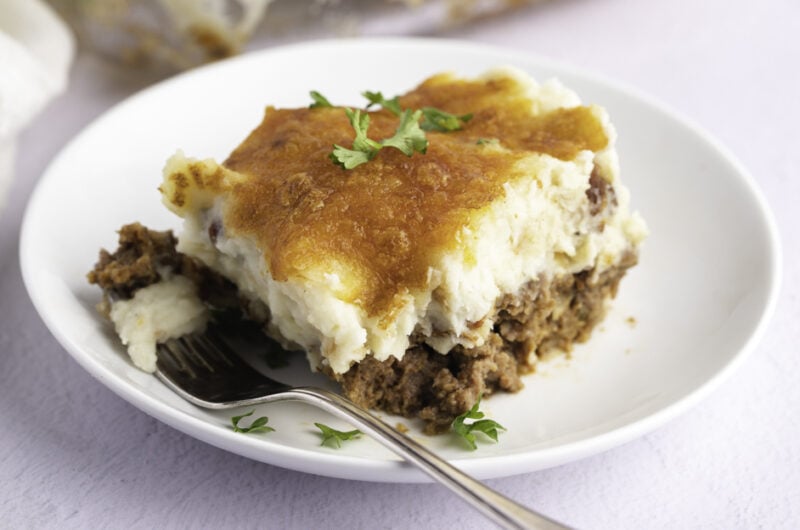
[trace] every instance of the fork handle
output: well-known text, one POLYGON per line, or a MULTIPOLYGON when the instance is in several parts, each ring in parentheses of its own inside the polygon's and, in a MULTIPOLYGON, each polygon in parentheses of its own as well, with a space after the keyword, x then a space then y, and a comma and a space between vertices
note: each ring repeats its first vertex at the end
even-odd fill
POLYGON ((516 529, 563 529, 568 527, 537 513, 493 490, 456 468, 415 441, 340 395, 319 388, 299 387, 272 396, 307 402, 355 424, 359 428, 372 435, 382 444, 444 485, 501 527, 516 529))

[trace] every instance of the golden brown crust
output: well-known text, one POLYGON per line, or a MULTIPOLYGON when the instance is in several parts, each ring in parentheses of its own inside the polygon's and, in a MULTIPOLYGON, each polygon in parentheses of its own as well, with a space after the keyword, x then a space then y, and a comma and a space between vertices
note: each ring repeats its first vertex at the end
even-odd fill
MULTIPOLYGON (((254 238, 265 252, 273 278, 282 282, 293 276, 315 279, 323 271, 340 273, 350 290, 339 294, 343 300, 361 305, 369 315, 389 315, 405 291, 424 288, 429 268, 438 256, 458 244, 458 233, 476 213, 502 195, 505 183, 524 176, 513 169, 517 160, 532 153, 543 153, 569 160, 582 150, 601 150, 609 141, 593 109, 578 107, 534 115, 531 102, 517 81, 502 78, 482 81, 461 81, 438 75, 400 99, 403 106, 417 108, 432 106, 456 114, 473 113, 472 119, 459 132, 428 132, 429 146, 426 154, 409 157, 394 149, 382 149, 372 161, 347 171, 333 164, 328 157, 334 144, 350 147, 355 133, 341 108, 267 110, 263 123, 228 157, 224 167, 247 176, 246 182, 232 186, 225 218, 226 231, 254 238), (478 144, 480 138, 499 138, 501 148, 478 144)), ((399 119, 385 110, 371 112, 370 138, 387 138, 393 135, 399 119)))
POLYGON ((188 212, 196 211, 210 208, 219 194, 225 193, 242 180, 242 176, 237 173, 227 170, 212 160, 189 160, 179 154, 169 159, 164 170, 165 177, 159 189, 164 203, 169 209, 181 216, 188 212))

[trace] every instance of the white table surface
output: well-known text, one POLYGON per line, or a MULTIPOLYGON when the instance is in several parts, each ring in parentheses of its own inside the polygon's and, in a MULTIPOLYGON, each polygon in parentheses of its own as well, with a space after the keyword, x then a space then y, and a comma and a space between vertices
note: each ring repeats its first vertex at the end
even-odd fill
MULTIPOLYGON (((705 128, 727 145, 754 175, 773 210, 781 232, 785 268, 781 298, 764 338, 740 369, 699 406, 651 434, 603 454, 541 472, 487 481, 493 488, 579 528, 799 528, 800 519, 800 231, 800 3, 796 0, 593 0, 555 0, 547 4, 435 34, 439 36, 497 44, 567 62, 624 81, 659 98, 705 128)), ((93 118, 151 81, 134 72, 118 70, 84 52, 77 57, 68 92, 50 105, 21 137, 16 179, 0 222, 0 422, 0 528, 484 528, 490 525, 439 486, 365 483, 318 477, 257 463, 204 444, 149 417, 108 390, 80 368, 47 331, 29 301, 20 277, 18 233, 26 200, 50 159, 93 118)), ((331 33, 311 27, 293 34, 259 36, 255 48, 331 33)), ((392 26, 380 21, 364 21, 362 31, 374 34, 392 26)), ((423 24, 395 30, 408 33, 423 24)))

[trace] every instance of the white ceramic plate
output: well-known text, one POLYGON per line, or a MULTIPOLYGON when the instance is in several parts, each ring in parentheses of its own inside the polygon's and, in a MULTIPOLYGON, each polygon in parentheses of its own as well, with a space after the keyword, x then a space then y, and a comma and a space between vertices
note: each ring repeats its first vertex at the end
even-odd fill
MULTIPOLYGON (((412 425, 412 434, 466 471, 484 479, 550 467, 608 449, 653 429, 705 397, 752 350, 774 305, 779 281, 779 250, 773 220, 751 177, 716 141, 652 100, 581 71, 504 50, 448 41, 383 39, 317 42, 256 53, 194 71, 152 87, 113 108, 74 139, 51 164, 30 201, 21 236, 22 271, 31 298, 49 328, 69 353, 88 371, 117 394, 158 419, 211 444, 248 457, 292 469, 338 477, 379 481, 425 481, 426 477, 368 438, 350 442, 339 450, 320 447, 313 421, 344 427, 341 422, 300 403, 269 405, 259 410, 277 430, 267 435, 241 435, 228 429, 229 413, 212 413, 189 406, 149 375, 135 369, 94 308, 100 291, 84 281, 100 247, 114 248, 118 226, 136 219, 154 228, 178 228, 177 220, 162 207, 157 190, 164 161, 179 147, 191 156, 224 158, 261 119, 265 105, 307 106, 309 90, 319 89, 333 101, 361 105, 360 91, 370 89, 392 94, 409 89, 428 75, 447 69, 471 76, 496 65, 513 64, 541 79, 557 77, 589 101, 607 107, 617 128, 623 178, 651 230, 638 266, 625 278, 610 315, 588 344, 577 347, 571 360, 556 361, 526 380, 526 388, 517 395, 496 395, 484 403, 487 413, 509 429, 497 444, 486 443, 473 453, 448 436, 425 438, 412 425), (342 57, 357 58, 358 67, 341 72, 342 57)), ((282 378, 313 380, 299 361, 282 378)))

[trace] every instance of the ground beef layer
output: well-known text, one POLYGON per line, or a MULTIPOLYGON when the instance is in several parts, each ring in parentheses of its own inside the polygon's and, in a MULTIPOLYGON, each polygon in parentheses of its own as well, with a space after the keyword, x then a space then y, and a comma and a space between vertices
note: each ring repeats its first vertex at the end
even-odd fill
MULTIPOLYGON (((342 375, 327 374, 340 383, 345 394, 358 405, 425 421, 426 433, 446 432, 456 416, 470 409, 481 395, 486 396, 498 391, 516 392, 522 388, 521 375, 532 371, 537 360, 553 352, 569 352, 575 342, 586 341, 594 327, 604 317, 607 300, 615 296, 618 284, 628 268, 636 264, 636 256, 631 253, 623 257, 620 263, 598 274, 590 270, 549 280, 531 282, 515 295, 507 295, 498 301, 493 319, 495 325, 484 345, 468 349, 458 346, 444 356, 424 344, 424 337, 412 337, 412 344, 401 360, 393 359, 381 362, 369 357, 342 375)), ((241 303, 234 285, 196 260, 177 252, 175 238, 171 232, 156 232, 134 222, 120 229, 119 247, 113 254, 103 250, 95 267, 88 275, 89 282, 99 285, 106 295, 106 311, 109 299, 132 297, 135 291, 160 280, 165 273, 185 275, 197 285, 199 296, 214 308, 237 308, 241 303)))
POLYGON ((122 227, 119 231, 118 247, 113 254, 101 248, 98 260, 93 269, 86 275, 89 283, 96 284, 104 291, 106 305, 110 299, 131 299, 136 291, 160 281, 165 274, 179 274, 187 277, 197 286, 198 296, 212 307, 221 308, 230 308, 238 305, 237 288, 231 282, 210 269, 199 261, 176 250, 177 240, 171 231, 157 231, 149 229, 139 223, 132 223, 122 227))
POLYGON ((456 416, 470 409, 481 395, 486 396, 498 391, 516 392, 523 387, 520 375, 532 371, 537 360, 555 352, 569 352, 573 344, 587 340, 593 328, 605 315, 606 301, 615 296, 618 284, 628 268, 636 263, 636 256, 628 253, 619 264, 596 275, 590 270, 549 281, 531 282, 517 295, 506 295, 497 304, 493 330, 484 346, 468 349, 459 346, 443 356, 420 341, 409 349, 401 360, 392 359, 382 362, 369 357, 338 378, 346 395, 362 407, 373 408, 408 417, 419 417, 425 421, 425 432, 432 433, 447 431, 456 416))

